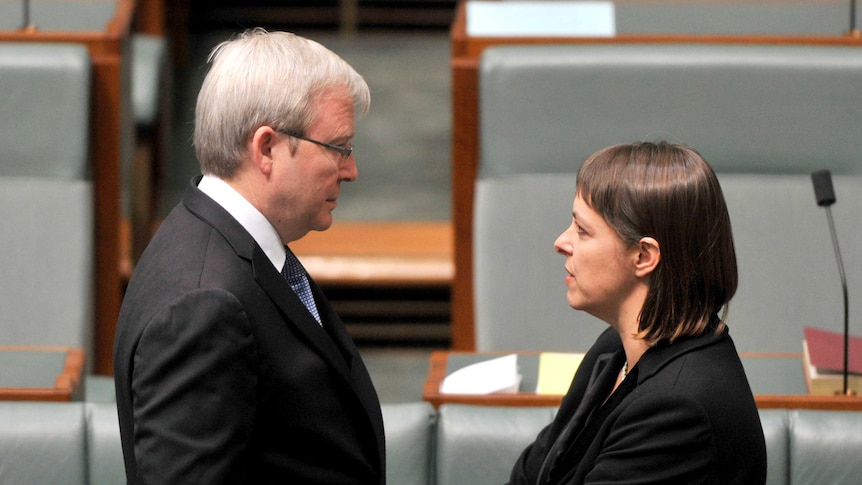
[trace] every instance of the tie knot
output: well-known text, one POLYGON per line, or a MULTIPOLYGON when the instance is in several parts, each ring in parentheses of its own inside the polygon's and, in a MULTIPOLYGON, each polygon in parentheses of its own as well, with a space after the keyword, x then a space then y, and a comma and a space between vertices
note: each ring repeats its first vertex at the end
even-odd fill
POLYGON ((302 279, 305 275, 304 268, 294 254, 290 250, 286 250, 286 257, 282 272, 285 279, 289 281, 295 281, 298 279, 302 279))
POLYGON ((289 248, 285 246, 286 256, 285 263, 281 273, 293 291, 299 298, 319 324, 321 321, 305 270, 299 261, 289 248))

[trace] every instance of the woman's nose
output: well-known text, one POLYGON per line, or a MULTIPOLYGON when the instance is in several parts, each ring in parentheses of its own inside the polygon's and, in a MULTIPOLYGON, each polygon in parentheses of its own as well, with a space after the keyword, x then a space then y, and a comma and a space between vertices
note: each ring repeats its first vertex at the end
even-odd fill
POLYGON ((571 245, 568 240, 566 236, 568 231, 567 231, 560 234, 557 238, 554 243, 554 248, 556 252, 563 255, 567 255, 571 254, 571 245))

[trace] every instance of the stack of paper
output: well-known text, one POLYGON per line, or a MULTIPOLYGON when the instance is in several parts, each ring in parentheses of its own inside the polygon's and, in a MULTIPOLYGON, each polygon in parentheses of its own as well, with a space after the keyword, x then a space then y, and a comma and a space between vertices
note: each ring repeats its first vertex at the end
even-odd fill
MULTIPOLYGON (((810 394, 821 395, 843 394, 844 350, 844 337, 842 333, 832 332, 806 326, 804 330, 803 355, 806 381, 810 394)), ((858 394, 862 389, 862 338, 850 336, 849 341, 849 368, 848 387, 858 394)))
POLYGON ((460 369, 445 377, 440 387, 440 392, 444 394, 458 394, 481 395, 500 393, 518 393, 521 377, 518 370, 516 353, 505 356, 473 364, 460 369))

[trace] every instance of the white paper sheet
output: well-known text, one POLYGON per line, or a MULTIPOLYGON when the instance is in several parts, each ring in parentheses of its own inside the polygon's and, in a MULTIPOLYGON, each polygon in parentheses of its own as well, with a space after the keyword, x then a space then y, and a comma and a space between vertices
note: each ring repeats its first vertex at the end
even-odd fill
POLYGON ((460 369, 445 377, 440 387, 440 392, 444 394, 460 394, 481 395, 497 393, 518 393, 521 377, 518 371, 516 353, 505 356, 473 364, 460 369))
POLYGON ((473 0, 466 3, 466 30, 468 35, 477 37, 522 36, 585 37, 610 37, 615 35, 615 10, 612 2, 594 1, 503 1, 505 2, 473 0))

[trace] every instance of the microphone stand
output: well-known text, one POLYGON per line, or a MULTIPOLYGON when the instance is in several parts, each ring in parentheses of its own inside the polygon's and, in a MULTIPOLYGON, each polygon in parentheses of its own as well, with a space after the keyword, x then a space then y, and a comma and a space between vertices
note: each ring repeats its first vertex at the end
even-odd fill
POLYGON ((849 389, 848 379, 849 369, 849 329, 848 306, 848 291, 845 272, 831 210, 831 206, 825 205, 825 209, 839 271, 843 295, 843 302, 844 318, 843 322, 844 334, 843 365, 843 395, 853 395, 855 393, 849 389))
POLYGON ((849 343, 848 292, 845 272, 831 210, 831 205, 836 202, 831 176, 829 170, 819 170, 811 173, 817 205, 825 208, 837 263, 843 292, 844 328, 843 382, 843 394, 848 396, 856 394, 849 389, 849 343))
POLYGON ((20 30, 23 32, 35 32, 37 29, 35 25, 31 21, 31 17, 30 0, 22 0, 22 26, 20 30))
POLYGON ((856 0, 850 0, 850 27, 848 32, 851 37, 858 38, 862 37, 862 32, 857 28, 856 23, 856 0))

